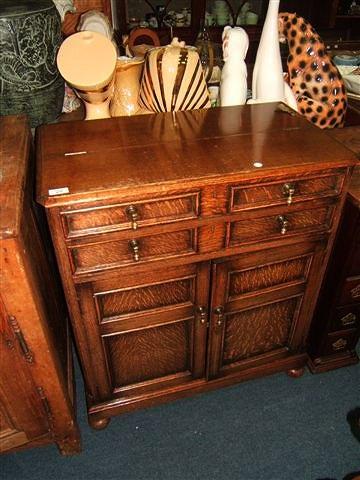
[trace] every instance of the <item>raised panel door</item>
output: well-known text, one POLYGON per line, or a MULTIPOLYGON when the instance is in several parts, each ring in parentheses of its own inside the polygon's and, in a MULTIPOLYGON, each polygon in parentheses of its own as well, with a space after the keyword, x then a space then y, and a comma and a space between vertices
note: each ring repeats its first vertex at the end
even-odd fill
POLYGON ((323 252, 322 244, 310 243, 300 244, 253 253, 215 261, 213 267, 213 282, 211 300, 210 338, 208 360, 208 374, 210 378, 229 374, 285 357, 302 349, 311 317, 308 313, 309 305, 312 301, 308 286, 313 281, 319 267, 323 252))
POLYGON ((31 366, 22 353, 17 338, 9 322, 9 317, 0 298, 0 421, 0 452, 5 452, 14 448, 19 447, 49 433, 49 426, 38 388, 34 383, 30 370, 31 366))
POLYGON ((145 273, 117 276, 109 279, 88 283, 77 287, 80 306, 83 313, 83 327, 89 340, 92 354, 91 378, 86 379, 95 396, 94 404, 109 399, 124 399, 136 396, 146 396, 147 393, 176 386, 205 376, 207 328, 207 307, 208 301, 210 264, 206 262, 173 268, 163 269, 145 273))

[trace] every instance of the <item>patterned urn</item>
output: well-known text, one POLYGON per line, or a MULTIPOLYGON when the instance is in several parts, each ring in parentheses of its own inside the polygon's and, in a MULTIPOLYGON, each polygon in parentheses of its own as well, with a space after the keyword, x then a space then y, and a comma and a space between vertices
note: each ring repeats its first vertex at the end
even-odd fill
POLYGON ((50 0, 0 0, 0 111, 1 115, 18 114, 27 114, 32 127, 55 120, 61 112, 64 98, 64 81, 58 71, 56 64, 57 51, 61 43, 61 20, 54 3, 50 0))
POLYGON ((149 50, 146 56, 141 82, 139 100, 140 106, 153 112, 162 112, 208 108, 211 106, 207 86, 205 81, 202 67, 197 49, 194 47, 185 46, 185 42, 180 42, 175 37, 170 45, 163 47, 157 47, 149 50))

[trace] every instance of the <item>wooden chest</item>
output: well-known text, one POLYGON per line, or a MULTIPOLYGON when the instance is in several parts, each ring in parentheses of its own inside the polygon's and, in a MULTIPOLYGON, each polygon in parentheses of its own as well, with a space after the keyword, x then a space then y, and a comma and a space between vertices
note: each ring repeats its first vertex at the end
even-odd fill
POLYGON ((86 383, 90 424, 96 428, 104 427, 112 415, 278 371, 300 374, 307 360, 306 341, 316 299, 338 223, 354 159, 349 151, 301 118, 278 111, 276 104, 266 104, 67 123, 42 127, 38 130, 37 147, 38 170, 37 200, 45 206, 69 307, 86 383))
MULTIPOLYGON (((355 349, 360 336, 360 168, 356 167, 351 180, 335 244, 330 259, 323 286, 315 312, 314 323, 311 330, 309 350, 310 358, 309 368, 314 372, 321 372, 357 363, 359 359, 355 349)), ((333 133, 334 136, 360 156, 360 127, 351 127, 333 133)))
POLYGON ((45 236, 39 224, 33 198, 34 176, 34 162, 30 156, 32 140, 30 130, 25 117, 10 116, 0 118, 0 154, 1 158, 0 181, 0 413, 0 453, 55 442, 62 454, 71 454, 80 452, 80 437, 75 416, 71 348, 65 304, 61 290, 55 280, 56 265, 50 250, 44 240, 45 236))

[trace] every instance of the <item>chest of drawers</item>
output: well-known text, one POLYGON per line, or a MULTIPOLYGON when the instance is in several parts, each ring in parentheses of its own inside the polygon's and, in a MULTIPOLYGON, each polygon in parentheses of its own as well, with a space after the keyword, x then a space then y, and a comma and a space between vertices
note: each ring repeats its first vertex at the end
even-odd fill
POLYGON ((55 443, 62 455, 72 455, 81 452, 80 436, 75 413, 75 394, 73 378, 73 367, 69 325, 64 298, 57 282, 55 263, 43 225, 47 222, 39 214, 40 207, 35 205, 33 200, 34 174, 34 163, 31 132, 26 116, 0 116, 0 355, 0 453, 55 443))
MULTIPOLYGON (((356 350, 356 345, 360 337, 360 170, 357 166, 352 176, 336 239, 315 311, 314 320, 309 337, 309 352, 310 358, 309 367, 314 372, 321 372, 357 363, 359 359, 356 350)), ((360 127, 356 126, 331 133, 340 141, 350 148, 358 155, 360 154, 360 127)))
POLYGON ((86 384, 90 425, 96 428, 105 427, 112 415, 282 370, 298 375, 306 363, 306 341, 314 306, 340 216, 351 169, 356 160, 349 151, 303 120, 278 111, 276 104, 266 104, 52 125, 39 128, 37 140, 38 175, 37 182, 37 199, 45 207, 61 273, 86 384))

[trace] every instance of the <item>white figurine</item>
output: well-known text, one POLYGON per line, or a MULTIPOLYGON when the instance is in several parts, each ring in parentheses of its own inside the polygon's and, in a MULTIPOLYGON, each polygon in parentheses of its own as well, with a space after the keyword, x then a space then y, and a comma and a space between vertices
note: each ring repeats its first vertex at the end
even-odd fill
POLYGON ((101 12, 97 10, 89 10, 82 14, 80 18, 79 22, 77 26, 77 31, 89 31, 96 32, 104 36, 110 40, 116 48, 117 54, 119 54, 117 45, 114 39, 114 30, 111 23, 109 19, 106 15, 101 12))
POLYGON ((284 80, 281 59, 279 42, 278 21, 278 13, 280 0, 269 0, 269 4, 267 14, 263 28, 254 66, 252 81, 252 99, 247 103, 261 103, 282 101, 297 112, 297 103, 294 95, 290 87, 284 80))
POLYGON ((223 58, 225 63, 221 73, 220 92, 220 106, 242 105, 246 103, 247 93, 247 68, 245 63, 245 59, 249 44, 249 39, 245 30, 240 27, 234 27, 226 26, 223 31, 222 37, 223 43, 223 58))

